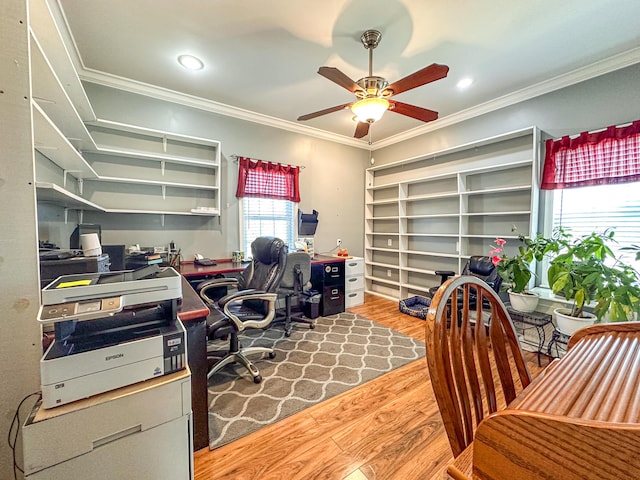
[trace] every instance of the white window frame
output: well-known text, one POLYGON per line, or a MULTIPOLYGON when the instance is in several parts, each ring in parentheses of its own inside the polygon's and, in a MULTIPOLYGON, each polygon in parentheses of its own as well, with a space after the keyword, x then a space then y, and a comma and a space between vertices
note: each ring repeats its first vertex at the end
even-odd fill
MULTIPOLYGON (((542 218, 542 222, 540 226, 541 230, 545 236, 551 236, 554 226, 554 203, 558 190, 550 190, 548 191, 542 191, 540 208, 543 213, 542 218)), ((537 276, 536 285, 540 286, 544 288, 549 288, 546 275, 549 265, 549 261, 546 257, 536 268, 536 272, 537 276)), ((638 262, 635 262, 630 253, 629 256, 624 258, 625 262, 639 268, 638 262)), ((593 230, 597 232, 604 230, 606 227, 598 226, 594 226, 593 230)), ((640 188, 640 182, 633 182, 636 186, 636 188, 640 188)), ((578 235, 581 233, 571 230, 570 232, 578 235)), ((632 243, 640 244, 640 235, 637 241, 632 243)), ((594 188, 592 187, 579 187, 582 188, 594 188)), ((565 189, 566 192, 573 189, 565 189)), ((638 223, 640 223, 640 217, 638 217, 638 223)), ((640 224, 637 231, 640 231, 640 224)), ((634 218, 633 215, 628 218, 634 218)))
MULTIPOLYGON (((245 259, 251 257, 251 251, 247 240, 245 228, 245 199, 250 200, 263 200, 267 201, 272 199, 266 199, 251 197, 244 197, 239 199, 239 208, 240 244, 244 250, 245 259)), ((284 238, 280 237, 291 249, 296 238, 297 232, 297 224, 296 219, 297 203, 287 200, 276 200, 283 202, 289 202, 291 209, 290 225, 291 233, 290 238, 284 238)))

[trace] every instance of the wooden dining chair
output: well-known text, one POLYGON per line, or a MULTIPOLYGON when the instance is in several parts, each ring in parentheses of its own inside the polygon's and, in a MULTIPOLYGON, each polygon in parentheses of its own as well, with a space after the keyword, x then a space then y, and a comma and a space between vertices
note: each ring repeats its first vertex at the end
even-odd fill
MULTIPOLYGON (((433 297, 426 319, 426 339, 427 363, 434 392, 454 457, 464 454, 471 466, 471 449, 465 450, 471 445, 476 427, 484 417, 503 408, 515 398, 517 394, 532 381, 521 351, 511 319, 504 305, 496 293, 488 284, 473 276, 459 276, 450 279, 441 285, 433 297), (491 318, 487 325, 474 319, 487 317, 491 318), (473 297, 478 299, 473 308, 468 307, 473 297), (460 308, 448 308, 458 304, 460 308)), ((465 478, 465 474, 454 469, 448 472, 452 478, 465 478)))

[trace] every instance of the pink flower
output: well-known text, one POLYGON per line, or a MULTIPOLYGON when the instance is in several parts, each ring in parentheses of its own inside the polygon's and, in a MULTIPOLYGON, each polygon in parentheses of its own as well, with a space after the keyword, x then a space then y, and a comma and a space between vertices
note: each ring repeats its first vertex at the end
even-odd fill
POLYGON ((500 247, 504 246, 506 244, 506 240, 505 240, 501 238, 496 238, 495 241, 496 245, 498 245, 500 247))
POLYGON ((499 256, 495 255, 491 256, 490 257, 492 262, 494 266, 498 266, 499 262, 500 264, 501 259, 499 256))

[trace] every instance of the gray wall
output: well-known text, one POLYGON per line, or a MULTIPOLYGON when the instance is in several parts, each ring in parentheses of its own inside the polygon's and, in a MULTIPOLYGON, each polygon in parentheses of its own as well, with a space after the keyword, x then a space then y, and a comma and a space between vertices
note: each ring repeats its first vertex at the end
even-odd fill
POLYGON ((640 118, 640 63, 566 88, 483 115, 394 145, 379 149, 374 152, 376 165, 400 160, 434 152, 484 138, 535 125, 553 137, 557 137, 629 122, 640 118))
MULTIPOLYGON (((319 209, 321 222, 317 237, 317 247, 320 251, 332 249, 338 236, 353 253, 362 254, 363 236, 363 171, 368 165, 368 155, 365 151, 147 98, 92 85, 86 86, 99 117, 216 139, 222 142, 224 184, 221 220, 168 219, 162 228, 158 219, 136 216, 92 218, 86 214, 84 221, 101 221, 105 227, 104 243, 164 244, 173 239, 187 252, 196 250, 213 257, 227 256, 238 247, 238 211, 234 193, 236 174, 228 159, 232 153, 266 160, 305 165, 301 178, 303 210, 319 209)), ((4 227, 0 235, 0 272, 2 312, 0 319, 0 355, 3 383, 0 392, 0 431, 6 434, 15 408, 23 395, 38 388, 39 329, 34 319, 38 302, 36 222, 33 182, 33 156, 28 102, 23 101, 29 94, 28 69, 15 68, 27 64, 26 0, 12 0, 0 2, 0 21, 3 44, 0 64, 5 94, 0 95, 1 140, 3 149, 0 177, 0 205, 4 227)), ((638 91, 639 66, 629 68, 452 126, 376 151, 376 163, 384 163, 430 152, 534 124, 555 136, 626 122, 640 117, 640 95, 638 91)), ((39 236, 63 245, 76 219, 71 215, 65 226, 62 209, 47 208, 40 211, 39 236)), ((10 452, 4 440, 0 449, 0 478, 11 478, 10 452)))
MULTIPOLYGON (((181 248, 186 259, 192 259, 195 252, 214 258, 229 258, 233 250, 239 249, 239 219, 238 200, 235 196, 237 181, 237 166, 231 155, 235 154, 269 161, 303 166, 300 176, 301 201, 299 206, 304 212, 319 211, 319 224, 315 239, 316 252, 328 252, 335 247, 337 237, 355 255, 363 255, 364 171, 368 164, 368 151, 216 114, 94 84, 85 83, 86 90, 98 118, 105 119, 162 130, 217 140, 222 144, 221 207, 221 218, 179 216, 167 215, 163 227, 159 215, 108 214, 84 212, 83 223, 101 223, 103 244, 167 245, 172 240, 181 248)), ((40 215, 39 236, 66 247, 69 234, 77 221, 75 214, 70 215, 68 224, 61 223, 62 213, 50 210, 44 215, 40 215)))
MULTIPOLYGON (((0 52, 0 146, 0 216, 2 220, 0 234, 0 375, 2 381, 0 388, 0 479, 13 478, 11 452, 6 441, 12 419, 20 400, 28 394, 39 390, 39 359, 41 355, 40 328, 36 320, 39 301, 33 147, 31 129, 31 120, 27 9, 25 0, 4 1, 0 2, 0 34, 2 48, 0 52)), ((20 418, 23 422, 36 397, 23 405, 20 418)), ((19 440, 17 446, 19 460, 21 449, 19 440)))

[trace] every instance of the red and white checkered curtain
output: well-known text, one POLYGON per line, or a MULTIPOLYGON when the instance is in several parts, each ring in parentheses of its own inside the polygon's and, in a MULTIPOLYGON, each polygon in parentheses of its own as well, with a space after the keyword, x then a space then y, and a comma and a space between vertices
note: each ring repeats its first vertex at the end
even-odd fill
POLYGON ((605 130, 593 133, 583 132, 577 138, 563 137, 558 140, 547 140, 544 168, 541 188, 549 190, 586 186, 634 182, 640 180, 640 120, 636 120, 631 125, 624 127, 611 126, 605 130))
POLYGON ((236 197, 240 198, 245 197, 253 197, 289 200, 293 202, 300 202, 299 185, 299 167, 250 159, 246 157, 239 157, 238 185, 237 186, 236 197))

